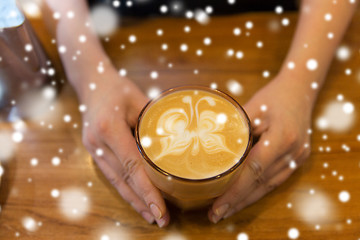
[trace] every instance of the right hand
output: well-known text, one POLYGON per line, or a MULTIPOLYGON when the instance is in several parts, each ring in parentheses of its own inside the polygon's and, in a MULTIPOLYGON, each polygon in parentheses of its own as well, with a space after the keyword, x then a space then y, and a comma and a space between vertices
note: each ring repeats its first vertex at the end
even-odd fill
POLYGON ((165 203, 158 189, 152 184, 145 171, 140 154, 131 131, 135 126, 140 112, 148 100, 135 84, 125 78, 121 78, 116 74, 108 74, 100 79, 93 79, 95 83, 100 83, 94 91, 90 91, 86 93, 86 98, 81 99, 87 108, 83 115, 83 126, 83 143, 90 153, 105 176, 121 195, 147 222, 152 223, 156 221, 159 227, 164 227, 169 223, 170 217, 167 211, 165 203), (106 79, 107 83, 101 80, 106 79))

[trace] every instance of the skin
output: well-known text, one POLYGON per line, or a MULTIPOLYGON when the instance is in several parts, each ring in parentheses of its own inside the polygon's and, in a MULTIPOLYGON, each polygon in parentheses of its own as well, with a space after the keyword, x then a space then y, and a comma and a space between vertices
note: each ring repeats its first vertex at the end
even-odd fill
POLYGON ((356 8, 356 4, 351 4, 347 1, 337 1, 336 5, 332 0, 325 1, 303 0, 301 6, 297 28, 288 54, 278 75, 268 84, 257 92, 244 107, 253 123, 255 119, 260 119, 260 125, 253 125, 255 135, 260 138, 249 154, 244 170, 235 183, 221 196, 215 201, 208 213, 209 219, 215 223, 223 218, 227 218, 258 200, 282 183, 294 172, 295 168, 290 167, 290 162, 294 161, 298 167, 307 159, 310 153, 310 137, 307 132, 311 127, 311 115, 319 91, 324 82, 328 70, 335 51, 343 36, 356 8), (309 59, 315 59, 318 63, 318 69, 311 71, 305 67, 309 59), (331 12, 332 21, 325 21, 324 15, 331 12), (295 69, 288 68, 289 62, 295 62, 295 69), (330 31, 335 36, 329 40, 327 36, 330 31), (261 112, 261 106, 266 104, 267 110, 261 112), (311 87, 314 82, 319 86, 315 90, 311 87))
MULTIPOLYGON (((331 0, 316 1, 312 0, 303 0, 297 29, 289 52, 279 73, 271 82, 257 92, 244 107, 251 120, 260 119, 260 124, 253 126, 254 134, 259 137, 259 141, 251 150, 242 173, 230 188, 216 200, 208 212, 209 220, 215 223, 234 214, 249 205, 255 202, 282 183, 297 169, 289 167, 290 162, 300 166, 310 154, 310 137, 307 132, 311 127, 311 118, 312 110, 336 49, 356 8, 356 4, 352 4, 344 0, 338 0, 336 4, 331 0), (313 71, 307 69, 306 64, 309 59, 315 59, 318 63, 317 69, 313 71), (326 22, 324 18, 326 13, 332 13, 332 20, 326 22), (296 68, 288 69, 288 62, 294 62, 296 68), (335 35, 331 40, 326 37, 329 31, 335 35), (311 86, 314 81, 318 86, 315 90, 311 86), (266 112, 260 109, 266 103, 266 112)), ((58 46, 62 45, 66 46, 67 52, 60 54, 68 79, 77 92, 80 103, 86 105, 87 109, 83 114, 83 143, 107 178, 125 200, 149 223, 156 222, 160 228, 169 225, 170 217, 163 199, 158 189, 152 185, 144 170, 140 156, 130 129, 135 127, 138 115, 148 99, 130 80, 119 75, 104 51, 98 39, 85 24, 88 20, 88 8, 84 0, 78 1, 74 4, 72 0, 46 0, 49 16, 50 29, 56 29, 55 33, 58 46), (53 23, 52 12, 59 12, 63 17, 53 23), (80 55, 76 61, 71 60, 77 50, 87 54, 80 55), (86 44, 80 43, 77 38, 82 34, 87 37, 86 44), (75 15, 74 19, 69 19, 65 16, 70 9, 75 15), (97 70, 100 61, 103 65, 105 71, 100 74, 97 70), (90 90, 89 83, 96 83, 96 90, 90 90), (95 154, 99 148, 103 150, 103 155, 95 154)))

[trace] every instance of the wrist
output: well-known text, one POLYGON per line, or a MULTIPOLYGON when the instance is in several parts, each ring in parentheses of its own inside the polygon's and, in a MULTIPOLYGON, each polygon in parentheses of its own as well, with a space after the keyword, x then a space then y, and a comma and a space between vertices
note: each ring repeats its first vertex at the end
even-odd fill
POLYGON ((291 98, 297 98, 300 100, 304 101, 304 104, 313 106, 317 99, 320 90, 323 84, 323 79, 317 78, 306 72, 308 70, 287 70, 289 69, 280 71, 276 78, 273 80, 280 85, 283 90, 288 92, 291 96, 291 98))
POLYGON ((106 68, 103 73, 93 72, 88 71, 90 70, 78 71, 70 75, 69 80, 71 84, 74 88, 78 96, 80 102, 84 104, 91 104, 94 98, 101 95, 105 96, 115 88, 119 89, 123 88, 126 80, 118 75, 115 69, 113 67, 109 68, 106 68))

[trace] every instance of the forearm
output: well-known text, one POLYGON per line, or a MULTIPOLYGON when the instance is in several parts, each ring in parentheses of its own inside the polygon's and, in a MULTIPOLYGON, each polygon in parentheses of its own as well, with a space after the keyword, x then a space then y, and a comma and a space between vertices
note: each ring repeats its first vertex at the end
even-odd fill
POLYGON ((332 0, 302 0, 301 11, 296 31, 288 54, 282 66, 279 74, 285 77, 278 78, 285 81, 298 91, 305 94, 308 100, 313 103, 316 99, 319 90, 322 86, 336 49, 342 38, 349 24, 356 9, 356 5, 344 0, 338 1, 335 5, 332 0), (318 65, 313 69, 307 65, 311 59, 315 60, 318 65))
MULTIPOLYGON (((107 71, 106 77, 100 80, 103 83, 115 78, 110 78, 108 74, 110 70, 112 75, 116 75, 112 65, 109 59, 104 51, 98 38, 93 32, 90 25, 89 12, 87 4, 84 0, 79 1, 65 0, 60 1, 56 0, 46 0, 50 10, 50 16, 53 17, 55 12, 60 18, 55 19, 55 34, 60 56, 69 81, 72 84, 81 100, 87 98, 91 91, 90 86, 90 83, 93 88, 96 84, 97 88, 105 84, 94 82, 94 76, 103 77, 98 74, 103 74, 107 71)), ((48 19, 49 21, 54 19, 48 19)))

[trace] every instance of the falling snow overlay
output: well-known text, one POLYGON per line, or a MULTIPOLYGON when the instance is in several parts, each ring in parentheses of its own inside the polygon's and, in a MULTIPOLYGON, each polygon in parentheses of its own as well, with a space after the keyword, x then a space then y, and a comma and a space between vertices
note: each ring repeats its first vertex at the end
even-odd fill
MULTIPOLYGON (((313 8, 313 1, 296 6, 290 1, 245 2, 240 0, 208 1, 172 0, 168 1, 126 0, 89 1, 88 16, 82 17, 79 1, 64 9, 65 1, 18 0, 0 1, 0 239, 79 239, 110 240, 155 239, 166 240, 217 239, 241 240, 264 239, 359 239, 360 183, 360 47, 358 30, 360 26, 359 0, 329 0, 320 10, 313 8), (209 208, 193 212, 182 211, 166 202, 171 225, 159 229, 159 219, 148 225, 154 218, 150 203, 155 203, 164 208, 152 195, 144 202, 137 187, 147 179, 147 168, 143 168, 136 179, 131 177, 142 164, 132 163, 133 158, 143 163, 134 138, 138 116, 147 101, 159 97, 165 89, 191 84, 204 86, 227 94, 239 103, 247 112, 251 122, 253 142, 237 185, 244 188, 260 185, 269 194, 261 196, 252 188, 238 199, 239 212, 234 211, 235 203, 223 214, 227 216, 216 224, 209 222, 216 210, 208 212, 209 208), (32 41, 32 37, 16 28, 23 25, 24 20, 30 24, 47 55, 37 58, 39 43, 32 41), (301 21, 300 13, 311 22, 303 30, 309 34, 301 34, 295 54, 290 52, 297 29, 301 21), (351 13, 339 14, 340 9, 354 9, 354 17, 346 27, 345 36, 339 28, 351 13), (255 174, 256 184, 244 184, 242 173, 255 174), (8 38, 8 29, 23 34, 25 38, 8 38), (284 152, 274 160, 279 165, 272 167, 272 160, 279 145, 284 152), (283 84, 287 87, 268 94, 269 88, 283 84), (284 173, 270 178, 271 171, 284 173), (28 72, 34 69, 38 74, 34 77, 28 72), (44 12, 45 2, 52 4, 44 12), (6 77, 9 72, 13 74, 9 82, 6 77), (265 100, 259 98, 260 94, 268 96, 265 100), (296 119, 289 120, 291 115, 297 115, 296 119), (63 32, 55 26, 64 26, 63 32)), ((140 140, 144 149, 149 149, 157 145, 156 138, 145 135, 140 140)), ((215 113, 215 123, 228 124, 232 119, 221 110, 215 113)), ((158 126, 153 132, 160 138, 169 130, 158 126)), ((161 184, 173 184, 177 179, 168 174, 161 184)), ((190 113, 173 124, 180 126, 192 117, 190 113)), ((235 136, 233 145, 245 145, 244 139, 235 136)), ((211 127, 211 122, 203 119, 204 128, 211 127)), ((222 157, 215 159, 220 165, 222 157)))

